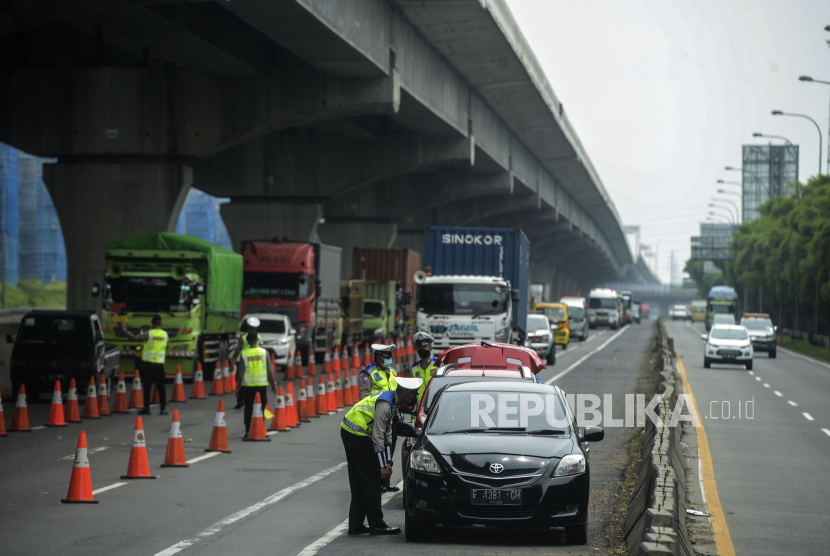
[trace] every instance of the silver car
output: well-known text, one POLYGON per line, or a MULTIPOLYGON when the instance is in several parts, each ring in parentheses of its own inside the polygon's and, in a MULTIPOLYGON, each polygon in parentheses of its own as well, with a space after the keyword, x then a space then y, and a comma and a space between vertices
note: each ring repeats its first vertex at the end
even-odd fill
POLYGON ((277 365, 287 365, 289 356, 296 357, 296 333, 288 316, 274 313, 253 313, 245 316, 240 323, 240 331, 247 333, 253 329, 245 321, 250 317, 257 317, 260 321, 260 325, 255 329, 262 339, 261 347, 274 354, 277 365))
POLYGON ((547 316, 543 314, 529 314, 527 317, 527 326, 529 347, 533 350, 550 365, 555 364, 555 347, 553 333, 557 325, 550 323, 547 316))

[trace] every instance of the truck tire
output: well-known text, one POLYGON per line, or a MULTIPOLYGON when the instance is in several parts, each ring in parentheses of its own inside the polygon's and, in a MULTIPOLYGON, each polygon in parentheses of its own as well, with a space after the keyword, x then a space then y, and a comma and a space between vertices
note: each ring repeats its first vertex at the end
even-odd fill
POLYGON ((546 363, 551 366, 555 365, 556 360, 555 355, 555 344, 551 346, 551 349, 549 353, 546 358, 546 363))

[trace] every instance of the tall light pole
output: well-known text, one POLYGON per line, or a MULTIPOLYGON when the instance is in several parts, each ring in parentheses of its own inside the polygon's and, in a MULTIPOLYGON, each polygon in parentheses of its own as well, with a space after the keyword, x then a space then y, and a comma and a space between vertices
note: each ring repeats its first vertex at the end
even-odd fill
POLYGON ((723 189, 718 189, 717 192, 721 194, 725 194, 737 196, 737 197, 742 198, 742 194, 731 191, 727 191, 723 189))
MULTIPOLYGON (((817 80, 809 76, 804 75, 799 77, 799 80, 807 82, 830 85, 830 81, 817 80)), ((828 144, 827 167, 830 173, 830 120, 828 126, 828 144)), ((830 25, 824 28, 830 32, 830 25)))
POLYGON ((710 203, 708 205, 710 208, 714 208, 722 210, 728 213, 731 219, 733 216, 732 209, 724 205, 720 205, 715 203, 710 203))
POLYGON ((718 178, 717 183, 722 184, 735 185, 743 188, 743 184, 740 182, 723 180, 718 178))
POLYGON ((712 201, 724 203, 731 205, 735 209, 738 223, 741 223, 740 211, 737 205, 732 201, 728 199, 713 197, 712 201))
MULTIPOLYGON (((733 224, 735 223, 733 218, 731 212, 724 208, 716 207, 712 208, 718 208, 725 212, 721 213, 717 213, 713 211, 709 211, 708 215, 719 217, 723 217, 726 223, 733 224)), ((710 206, 714 206, 711 203, 710 206)))
POLYGON ((756 132, 752 134, 753 137, 766 138, 777 139, 784 140, 788 145, 792 145, 792 142, 785 137, 777 135, 770 135, 759 132, 756 132))
POLYGON ((775 116, 781 115, 785 116, 798 117, 806 119, 812 122, 815 126, 819 135, 819 162, 818 175, 821 175, 821 167, 823 150, 822 143, 822 134, 819 125, 812 118, 808 116, 803 114, 791 113, 786 113, 780 110, 774 110, 770 113, 775 116))

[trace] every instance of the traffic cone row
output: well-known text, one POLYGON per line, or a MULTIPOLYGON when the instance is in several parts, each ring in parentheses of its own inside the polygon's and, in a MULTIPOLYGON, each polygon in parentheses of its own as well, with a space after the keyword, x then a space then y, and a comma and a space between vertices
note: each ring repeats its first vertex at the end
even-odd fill
POLYGON ((196 373, 195 373, 193 385, 190 398, 193 399, 205 399, 203 372, 201 363, 198 363, 196 373))
POLYGON ((187 401, 185 394, 184 385, 180 366, 177 367, 172 393, 170 400, 172 402, 177 402, 186 403, 187 401))
POLYGON ((335 377, 335 398, 336 408, 340 409, 344 407, 343 384, 342 386, 341 372, 337 369, 335 377))
POLYGON ((224 395, 224 388, 222 372, 219 362, 216 362, 214 372, 212 383, 212 386, 210 394, 211 396, 224 395))
POLYGON ((286 412, 286 404, 282 386, 279 386, 278 389, 275 403, 274 416, 271 421, 271 431, 286 432, 288 428, 286 412))

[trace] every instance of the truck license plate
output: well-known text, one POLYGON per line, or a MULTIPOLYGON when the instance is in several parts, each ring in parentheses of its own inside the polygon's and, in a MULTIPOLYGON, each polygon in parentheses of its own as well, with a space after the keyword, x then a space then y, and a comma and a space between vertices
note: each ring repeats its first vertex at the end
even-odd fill
POLYGON ((521 505, 522 501, 522 490, 495 490, 473 489, 471 492, 471 503, 474 505, 521 505))

